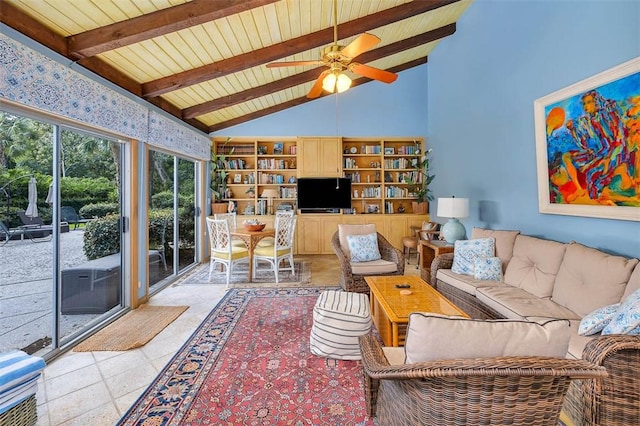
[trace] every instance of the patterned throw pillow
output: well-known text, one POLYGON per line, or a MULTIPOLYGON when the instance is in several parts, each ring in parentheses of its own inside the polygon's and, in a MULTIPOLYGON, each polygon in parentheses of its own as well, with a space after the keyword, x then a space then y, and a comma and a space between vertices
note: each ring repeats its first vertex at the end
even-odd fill
POLYGON ((487 280, 502 281, 502 260, 498 257, 476 257, 474 264, 474 278, 480 280, 487 280))
POLYGON ((479 257, 495 257, 495 238, 480 238, 482 239, 462 240, 455 241, 454 252, 454 257, 453 264, 451 269, 454 273, 470 275, 474 276, 475 264, 475 259, 479 257))
POLYGON ((351 261, 356 263, 361 262, 366 262, 381 259, 381 257, 378 246, 377 233, 372 234, 358 235, 348 235, 347 237, 349 249, 351 256, 351 261))
POLYGON ((603 330, 608 325, 615 315, 618 309, 620 304, 616 304, 610 305, 599 308, 590 313, 581 320, 579 327, 578 334, 583 336, 595 334, 603 330))
POLYGON ((626 298, 620 305, 614 316, 606 327, 602 331, 602 335, 611 334, 621 334, 640 335, 640 288, 626 298))

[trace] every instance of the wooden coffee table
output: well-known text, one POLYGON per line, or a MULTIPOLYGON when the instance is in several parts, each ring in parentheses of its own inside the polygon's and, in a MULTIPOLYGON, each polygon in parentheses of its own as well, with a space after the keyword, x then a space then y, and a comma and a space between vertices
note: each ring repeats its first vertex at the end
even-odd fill
POLYGON ((438 292, 418 276, 371 276, 364 278, 370 288, 371 315, 385 346, 400 346, 404 344, 409 314, 413 312, 428 312, 451 316, 455 315, 467 317, 469 316, 438 292), (396 285, 409 284, 409 289, 396 288, 396 285), (409 290, 412 294, 402 295, 401 290, 409 290))

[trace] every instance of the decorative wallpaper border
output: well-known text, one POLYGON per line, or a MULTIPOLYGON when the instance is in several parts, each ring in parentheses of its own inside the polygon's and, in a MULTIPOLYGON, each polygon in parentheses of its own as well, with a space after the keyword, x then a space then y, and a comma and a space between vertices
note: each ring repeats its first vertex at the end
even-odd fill
POLYGON ((210 139, 153 110, 144 104, 131 99, 28 47, 4 34, 0 34, 0 99, 6 99, 33 108, 81 122, 91 126, 157 146, 204 160, 210 159, 210 139))

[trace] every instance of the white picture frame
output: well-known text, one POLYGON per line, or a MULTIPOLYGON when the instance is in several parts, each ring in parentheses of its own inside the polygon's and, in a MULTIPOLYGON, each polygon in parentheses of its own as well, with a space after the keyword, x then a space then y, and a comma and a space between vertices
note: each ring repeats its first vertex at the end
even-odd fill
POLYGON ((629 61, 540 98, 534 101, 535 138, 539 208, 540 213, 640 221, 640 184, 633 187, 629 183, 640 179, 640 152, 637 147, 640 142, 640 57, 629 61))

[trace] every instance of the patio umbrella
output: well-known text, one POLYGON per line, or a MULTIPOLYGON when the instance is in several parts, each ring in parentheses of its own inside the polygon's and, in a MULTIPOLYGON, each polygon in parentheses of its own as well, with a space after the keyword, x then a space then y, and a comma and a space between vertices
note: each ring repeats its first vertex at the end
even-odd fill
POLYGON ((54 193, 53 188, 53 183, 51 183, 49 187, 47 196, 45 202, 50 205, 52 205, 54 201, 53 200, 54 193))
POLYGON ((29 181, 28 188, 28 201, 29 203, 25 212, 26 217, 38 217, 37 198, 37 183, 35 178, 31 177, 29 181))

